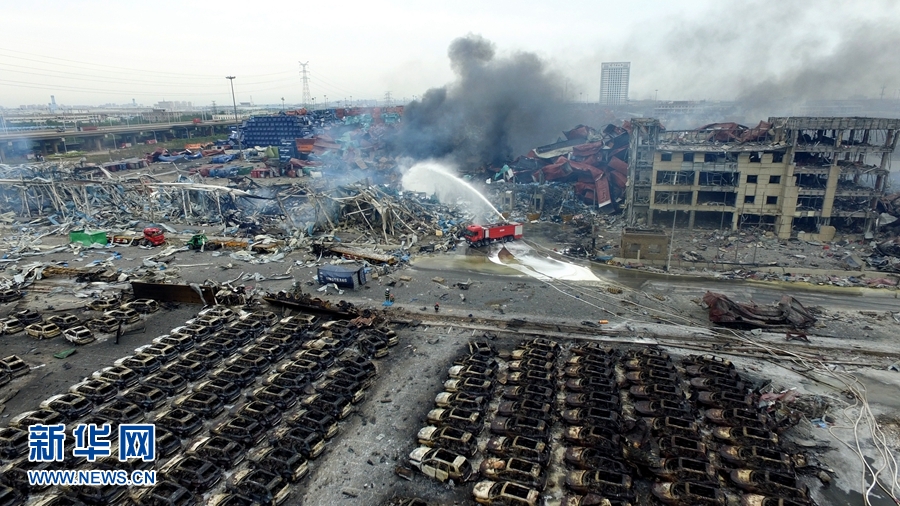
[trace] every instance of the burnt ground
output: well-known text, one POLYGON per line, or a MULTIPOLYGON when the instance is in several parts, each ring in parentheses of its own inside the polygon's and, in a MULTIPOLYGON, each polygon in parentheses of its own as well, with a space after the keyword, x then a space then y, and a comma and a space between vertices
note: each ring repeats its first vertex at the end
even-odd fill
MULTIPOLYGON (((419 496, 435 504, 470 503, 470 486, 447 487, 418 476, 407 482, 393 473, 396 466, 405 462, 453 359, 464 351, 467 339, 489 333, 496 335, 498 348, 509 350, 524 338, 548 336, 565 343, 577 337, 595 337, 621 343, 660 343, 677 352, 717 351, 736 361, 741 372, 757 379, 772 379, 777 389, 797 387, 804 396, 826 398, 838 422, 830 430, 807 428, 797 438, 816 447, 824 465, 835 469, 833 488, 815 494, 821 505, 860 503, 858 478, 859 462, 829 431, 850 442, 842 409, 851 407, 841 395, 841 384, 823 375, 814 380, 796 364, 759 355, 758 348, 708 333, 704 310, 695 303, 705 290, 704 283, 666 285, 664 281, 649 277, 639 285, 602 276, 600 282, 544 282, 484 261, 458 263, 435 256, 435 260, 381 275, 358 292, 315 294, 334 300, 345 299, 380 311, 384 287, 393 281, 397 304, 386 312, 397 319, 423 319, 421 326, 400 331, 400 342, 386 358, 377 361, 379 376, 355 414, 341 422, 341 434, 329 442, 324 455, 311 462, 309 476, 295 486, 290 504, 376 504, 395 495, 419 496), (468 292, 451 287, 454 282, 474 281, 468 292), (609 324, 598 328, 584 323, 608 318, 609 324), (431 305, 440 300, 441 312, 435 315, 431 305), (623 292, 615 294, 608 287, 621 287, 623 292)), ((869 388, 868 403, 888 430, 890 447, 898 448, 895 389, 900 381, 886 367, 894 361, 896 323, 889 311, 864 309, 873 300, 876 307, 891 307, 886 298, 848 297, 835 292, 797 294, 808 306, 821 306, 820 325, 810 333, 810 343, 786 342, 783 335, 739 333, 740 338, 818 358, 833 372, 856 374, 869 388)), ((127 334, 117 346, 111 337, 85 346, 63 361, 51 354, 72 347, 60 339, 35 341, 20 334, 0 337, 2 355, 17 354, 33 368, 29 375, 2 387, 0 400, 16 393, 2 404, 0 425, 50 396, 67 390, 70 385, 193 317, 201 307, 183 304, 146 317, 144 329, 127 334)), ((289 288, 295 278, 308 289, 314 269, 291 265, 292 255, 282 262, 254 265, 207 253, 183 252, 170 261, 166 272, 185 282, 221 281, 233 279, 242 273, 258 273, 265 278, 282 275, 291 267, 290 279, 245 282, 272 291, 289 288)), ((36 282, 25 299, 0 307, 0 316, 27 306, 48 314, 70 310, 86 318, 81 309, 87 299, 72 294, 114 290, 106 284, 80 285, 69 279, 53 278, 36 282)), ((768 289, 757 285, 717 283, 710 286, 723 292, 749 293, 762 303, 772 301, 783 289, 768 289)), ((125 272, 138 267, 147 250, 117 248, 124 258, 112 262, 125 272)), ((111 255, 109 250, 87 251, 81 264, 111 255)), ((46 260, 73 260, 71 253, 48 255, 46 260)), ((559 499, 559 491, 548 490, 547 498, 559 499)))

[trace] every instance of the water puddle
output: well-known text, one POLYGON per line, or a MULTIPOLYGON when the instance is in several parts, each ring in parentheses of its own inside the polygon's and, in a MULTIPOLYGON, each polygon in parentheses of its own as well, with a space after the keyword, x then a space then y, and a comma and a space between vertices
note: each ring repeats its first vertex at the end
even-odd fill
POLYGON ((534 278, 542 280, 589 281, 601 281, 589 268, 569 263, 546 256, 538 252, 523 242, 513 242, 502 245, 492 245, 487 258, 495 264, 501 264, 534 278))

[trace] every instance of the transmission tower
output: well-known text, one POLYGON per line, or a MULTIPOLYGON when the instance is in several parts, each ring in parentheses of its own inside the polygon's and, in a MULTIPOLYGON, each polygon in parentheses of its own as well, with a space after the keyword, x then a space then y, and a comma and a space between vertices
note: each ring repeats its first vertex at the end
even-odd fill
POLYGON ((308 69, 307 68, 308 62, 299 62, 301 68, 300 73, 302 77, 302 82, 303 86, 302 93, 302 101, 304 109, 309 107, 311 100, 311 95, 309 85, 308 69))
POLYGON ((386 93, 385 91, 384 99, 385 107, 392 107, 392 100, 391 91, 387 91, 386 93))

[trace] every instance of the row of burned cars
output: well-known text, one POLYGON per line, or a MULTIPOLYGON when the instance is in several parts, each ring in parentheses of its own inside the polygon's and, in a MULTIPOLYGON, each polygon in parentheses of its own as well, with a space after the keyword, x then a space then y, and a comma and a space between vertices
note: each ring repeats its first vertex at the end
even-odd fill
POLYGON ((482 478, 473 488, 474 499, 481 504, 537 504, 547 480, 547 469, 550 459, 550 443, 557 384, 555 363, 559 352, 559 344, 545 339, 534 339, 521 343, 504 363, 503 373, 495 349, 486 341, 469 341, 469 354, 455 361, 444 384, 444 390, 435 397, 436 408, 427 413, 426 424, 417 435, 418 446, 409 456, 411 465, 427 476, 440 481, 462 482, 482 478), (477 440, 486 426, 489 432, 486 442, 479 444, 477 440))
POLYGON ((10 336, 22 333, 32 338, 40 340, 62 337, 73 344, 80 345, 88 344, 96 340, 97 335, 113 335, 122 328, 126 329, 140 323, 144 315, 159 311, 159 304, 153 299, 136 299, 124 303, 116 297, 96 299, 89 304, 88 309, 96 312, 96 316, 83 320, 73 313, 54 314, 46 318, 39 312, 33 309, 19 310, 0 320, 0 334, 10 336))
POLYGON ((440 482, 478 480, 472 490, 476 503, 533 506, 549 491, 566 506, 619 506, 645 504, 680 506, 808 506, 812 503, 807 489, 798 482, 794 463, 803 460, 780 446, 778 432, 783 429, 770 414, 758 408, 759 396, 729 361, 709 355, 686 356, 678 361, 659 348, 615 349, 596 342, 578 343, 564 348, 544 338, 523 342, 502 360, 486 341, 470 341, 468 354, 453 363, 445 384, 416 439, 419 445, 409 456, 411 466, 440 482), (551 452, 550 441, 561 441, 564 448, 551 452), (546 489, 549 480, 562 489, 546 489))
POLYGON ((308 460, 321 456, 328 440, 339 434, 339 421, 354 412, 374 380, 377 371, 372 359, 383 357, 397 342, 396 332, 373 324, 373 318, 323 321, 309 314, 280 318, 273 312, 261 310, 236 311, 214 305, 183 325, 70 388, 68 392, 46 399, 37 410, 14 416, 7 427, 0 429, 0 497, 12 498, 2 504, 34 503, 44 505, 95 504, 185 505, 204 503, 225 506, 285 503, 292 485, 308 475, 308 460), (112 425, 111 447, 116 448, 117 424, 145 422, 155 423, 157 462, 130 461, 122 464, 115 453, 91 463, 67 453, 63 463, 33 463, 27 461, 29 424, 67 424, 69 434, 76 423, 112 425), (144 490, 113 486, 68 488, 52 491, 29 486, 26 473, 30 469, 157 469, 159 483, 144 490))
POLYGON ((566 465, 581 469, 567 473, 565 485, 573 494, 564 499, 565 506, 623 505, 653 501, 674 506, 741 504, 745 506, 798 506, 811 504, 808 490, 798 482, 794 469, 794 456, 780 450, 775 420, 757 407, 759 399, 729 361, 709 355, 684 357, 678 366, 665 351, 653 348, 622 352, 593 345, 576 346, 565 370, 567 394, 561 417, 569 426, 564 431, 566 465), (592 385, 589 393, 581 389, 586 383, 592 385))
POLYGON ((659 351, 657 358, 647 358, 643 363, 644 370, 655 369, 681 381, 666 385, 667 381, 658 382, 657 416, 667 415, 672 430, 667 443, 660 445, 663 458, 651 469, 664 480, 653 485, 653 494, 668 504, 678 505, 701 504, 723 505, 739 496, 741 506, 808 506, 813 504, 808 488, 798 480, 797 468, 806 464, 804 455, 789 452, 779 433, 788 427, 789 420, 778 420, 769 412, 759 409, 760 397, 748 380, 742 377, 731 362, 711 355, 683 357, 676 372, 672 358, 659 351))

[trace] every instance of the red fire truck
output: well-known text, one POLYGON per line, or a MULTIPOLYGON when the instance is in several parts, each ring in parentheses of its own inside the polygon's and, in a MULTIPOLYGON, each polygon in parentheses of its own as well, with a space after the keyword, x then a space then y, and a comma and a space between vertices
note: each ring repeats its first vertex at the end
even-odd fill
POLYGON ((464 235, 466 240, 470 246, 479 247, 495 242, 500 241, 506 242, 516 239, 521 239, 523 235, 523 225, 520 223, 511 222, 507 223, 502 223, 486 225, 480 225, 474 224, 467 226, 464 235))

